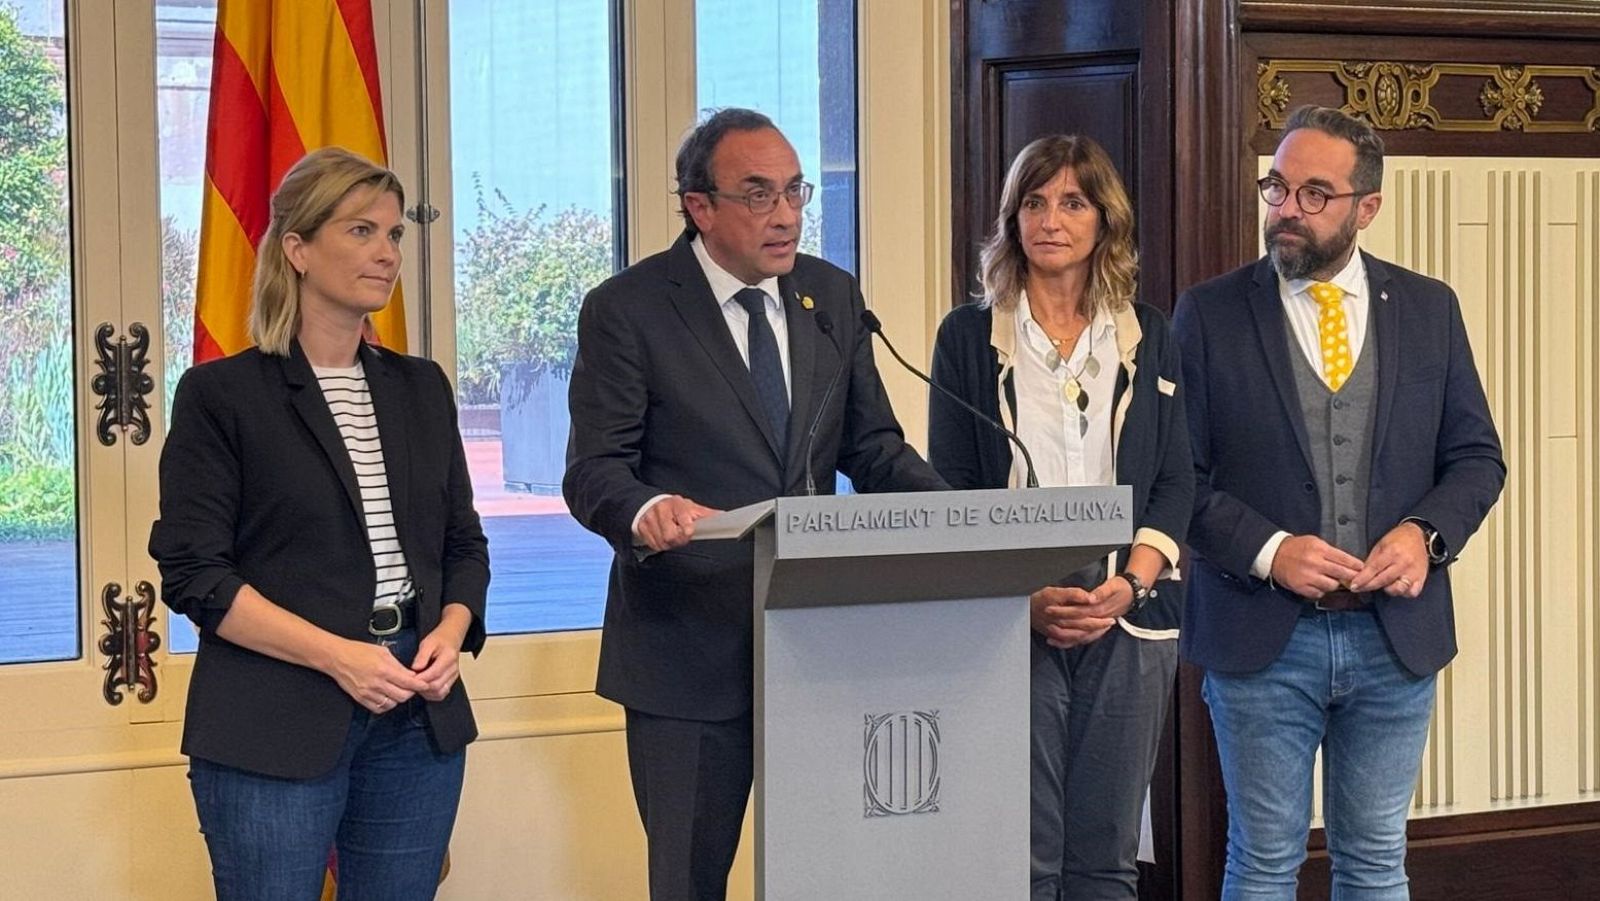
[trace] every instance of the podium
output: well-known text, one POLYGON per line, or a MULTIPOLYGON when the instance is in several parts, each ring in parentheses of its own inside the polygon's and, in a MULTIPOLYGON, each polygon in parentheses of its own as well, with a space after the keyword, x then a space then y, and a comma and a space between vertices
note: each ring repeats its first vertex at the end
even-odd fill
POLYGON ((1131 490, 1122 486, 778 498, 702 521, 696 534, 753 535, 755 568, 754 681, 756 896, 771 901, 830 899, 1026 899, 1029 887, 1029 594, 1131 541, 1131 490))

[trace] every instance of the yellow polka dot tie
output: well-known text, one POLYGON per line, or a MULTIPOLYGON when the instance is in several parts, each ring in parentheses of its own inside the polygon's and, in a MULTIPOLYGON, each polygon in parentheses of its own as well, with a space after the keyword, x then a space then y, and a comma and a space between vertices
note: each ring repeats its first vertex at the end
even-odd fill
POLYGON ((1346 319, 1343 304, 1344 291, 1339 286, 1325 282, 1315 282, 1309 289, 1309 294, 1317 303, 1319 310, 1318 323, 1324 381, 1336 393, 1349 377, 1353 368, 1353 364, 1346 319))

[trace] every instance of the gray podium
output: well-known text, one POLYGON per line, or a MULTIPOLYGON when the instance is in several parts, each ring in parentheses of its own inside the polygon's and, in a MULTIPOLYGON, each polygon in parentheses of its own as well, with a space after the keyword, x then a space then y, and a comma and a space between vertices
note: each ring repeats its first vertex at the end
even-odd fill
POLYGON ((930 899, 1025 899, 1029 888, 1028 706, 1029 648, 1028 594, 1131 540, 1131 492, 1126 486, 779 498, 719 516, 722 537, 755 533, 755 772, 756 896, 771 901, 930 899))

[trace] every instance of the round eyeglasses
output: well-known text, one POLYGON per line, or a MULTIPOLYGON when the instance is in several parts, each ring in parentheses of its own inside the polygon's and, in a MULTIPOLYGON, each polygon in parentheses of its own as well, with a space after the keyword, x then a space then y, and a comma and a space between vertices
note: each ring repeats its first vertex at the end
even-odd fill
MULTIPOLYGON (((1341 193, 1332 193, 1312 185, 1300 185, 1294 192, 1296 204, 1303 213, 1313 215, 1321 212, 1331 200, 1348 197, 1355 197, 1373 193, 1372 191, 1356 191, 1341 193)), ((1258 180, 1257 184, 1261 197, 1270 207, 1280 207, 1285 203, 1290 193, 1289 185, 1281 179, 1274 176, 1267 176, 1258 180)))

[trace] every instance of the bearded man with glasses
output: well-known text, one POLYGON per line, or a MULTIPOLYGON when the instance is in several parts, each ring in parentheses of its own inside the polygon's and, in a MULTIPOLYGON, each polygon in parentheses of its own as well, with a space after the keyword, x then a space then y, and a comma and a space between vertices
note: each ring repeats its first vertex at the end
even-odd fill
POLYGON ((1382 142, 1369 126, 1335 109, 1304 107, 1289 116, 1269 174, 1257 183, 1268 210, 1264 230, 1267 257, 1187 291, 1177 304, 1174 327, 1181 349, 1196 473, 1195 507, 1188 538, 1194 555, 1179 653, 1201 667, 1228 798, 1229 831, 1223 899, 1293 899, 1310 825, 1314 755, 1323 750, 1324 813, 1335 898, 1402 899, 1410 896, 1404 865, 1406 820, 1434 703, 1435 675, 1456 653, 1449 568, 1500 493, 1506 471, 1456 295, 1447 285, 1358 251, 1355 237, 1381 209, 1382 142))
POLYGON ((843 471, 860 491, 937 490, 946 485, 903 438, 873 362, 869 333, 859 323, 865 304, 854 277, 821 259, 798 253, 802 209, 812 196, 792 146, 765 115, 749 110, 723 109, 693 130, 677 155, 677 181, 686 229, 671 248, 633 265, 592 290, 582 306, 570 393, 571 434, 563 493, 576 520, 614 546, 596 692, 625 706, 630 771, 648 846, 651 899, 723 899, 752 781, 752 630, 754 573, 750 545, 730 540, 689 544, 698 520, 714 512, 804 491, 808 471, 827 475, 820 488, 832 494, 834 470, 843 471))

